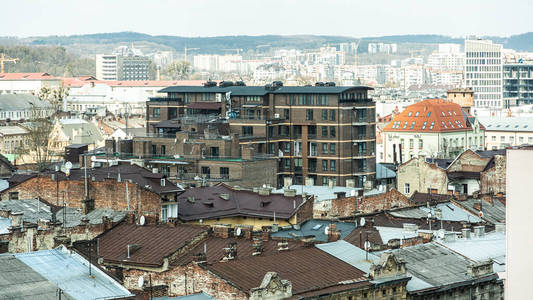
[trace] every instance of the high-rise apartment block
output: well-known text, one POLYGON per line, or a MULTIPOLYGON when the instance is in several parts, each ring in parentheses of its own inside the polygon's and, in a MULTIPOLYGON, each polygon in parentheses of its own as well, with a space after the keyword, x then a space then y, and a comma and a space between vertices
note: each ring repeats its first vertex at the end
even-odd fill
POLYGON ((465 83, 466 87, 472 88, 475 93, 474 103, 475 107, 500 108, 504 107, 502 88, 502 71, 503 67, 502 58, 502 45, 493 43, 488 40, 465 40, 465 83))
POLYGON ((276 180, 278 185, 282 185, 286 179, 290 178, 294 184, 304 184, 327 185, 332 183, 356 187, 371 187, 375 178, 375 104, 368 96, 368 92, 372 88, 356 86, 344 87, 319 83, 315 86, 283 86, 280 82, 265 86, 236 86, 223 82, 218 86, 214 83, 209 83, 204 86, 175 86, 161 90, 169 95, 165 98, 154 98, 147 102, 147 131, 157 135, 174 135, 185 125, 179 118, 212 115, 221 116, 223 121, 229 125, 229 135, 238 135, 238 143, 242 146, 253 147, 255 153, 274 156, 278 159, 276 180))
POLYGON ((533 62, 529 61, 518 60, 517 62, 511 63, 507 63, 503 65, 503 99, 506 107, 525 104, 533 104, 533 62))
POLYGON ((150 59, 145 56, 139 55, 139 52, 132 48, 130 52, 121 47, 116 50, 114 54, 96 54, 96 78, 100 80, 125 80, 132 81, 149 80, 149 75, 150 59))

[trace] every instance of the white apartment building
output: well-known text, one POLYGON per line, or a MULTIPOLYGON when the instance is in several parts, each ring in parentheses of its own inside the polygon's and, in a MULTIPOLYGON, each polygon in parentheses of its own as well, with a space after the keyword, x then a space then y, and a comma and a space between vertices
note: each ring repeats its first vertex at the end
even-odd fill
POLYGON ((503 117, 495 116, 493 117, 479 117, 480 121, 486 129, 485 132, 485 146, 487 150, 503 149, 507 147, 526 145, 526 144, 533 145, 533 121, 531 117, 503 117))
POLYGON ((96 57, 96 78, 100 80, 118 80, 118 72, 117 59, 117 55, 113 55, 97 54, 96 57))
POLYGON ((0 121, 22 121, 31 119, 37 117, 49 117, 54 113, 54 109, 49 102, 41 100, 36 96, 28 94, 2 94, 0 97, 0 121))
POLYGON ((474 107, 499 108, 503 108, 502 75, 503 64, 502 61, 502 45, 493 43, 488 40, 465 40, 465 66, 464 70, 465 76, 465 86, 474 89, 474 107))
POLYGON ((47 73, 0 73, 0 94, 37 94, 41 88, 45 87, 52 88, 56 88, 61 86, 61 79, 53 76, 47 73))
POLYGON ((235 72, 240 70, 243 60, 241 55, 195 55, 193 59, 193 65, 194 69, 201 71, 222 72, 235 72))
POLYGON ((430 80, 433 85, 444 86, 452 88, 456 88, 461 86, 463 81, 463 72, 455 70, 439 70, 429 69, 429 75, 431 79, 430 80))
POLYGON ((460 51, 460 44, 439 44, 439 49, 428 56, 428 61, 427 66, 434 70, 447 71, 463 71, 464 67, 465 53, 460 51))
POLYGON ((464 113, 460 105, 441 99, 429 99, 410 105, 383 128, 383 148, 384 154, 383 161, 389 163, 403 163, 414 157, 422 156, 444 158, 453 158, 467 149, 480 150, 484 148, 484 128, 477 119, 464 113))

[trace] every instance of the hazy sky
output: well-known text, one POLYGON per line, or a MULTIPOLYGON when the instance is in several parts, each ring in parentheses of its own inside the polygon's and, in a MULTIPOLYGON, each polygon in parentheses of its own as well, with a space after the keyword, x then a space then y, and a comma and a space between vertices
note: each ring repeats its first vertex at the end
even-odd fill
POLYGON ((434 33, 455 36, 474 35, 498 35, 502 36, 533 31, 533 0, 347 0, 272 0, 268 1, 248 0, 219 0, 215 1, 197 0, 84 0, 2 0, 2 16, 0 20, 0 36, 27 36, 62 35, 125 31, 133 31, 156 35, 201 36, 282 34, 327 34, 359 37, 404 34, 434 33))

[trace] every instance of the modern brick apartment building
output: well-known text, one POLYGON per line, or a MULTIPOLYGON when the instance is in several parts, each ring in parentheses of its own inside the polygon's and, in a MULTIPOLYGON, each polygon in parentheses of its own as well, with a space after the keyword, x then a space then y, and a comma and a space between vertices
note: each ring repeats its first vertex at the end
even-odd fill
POLYGON ((181 131, 182 124, 179 120, 192 117, 219 116, 221 122, 229 124, 230 134, 239 134, 239 144, 253 146, 257 154, 268 154, 278 157, 277 184, 282 185, 285 179, 290 178, 294 184, 311 183, 318 185, 332 184, 359 187, 372 186, 375 179, 375 103, 368 96, 368 92, 372 88, 359 86, 345 87, 336 86, 332 83, 326 84, 318 83, 314 86, 283 86, 280 81, 264 86, 246 86, 241 82, 224 82, 218 83, 208 82, 202 86, 174 86, 160 90, 167 93, 167 97, 152 98, 147 103, 147 132, 159 136, 175 136, 176 132, 181 131))

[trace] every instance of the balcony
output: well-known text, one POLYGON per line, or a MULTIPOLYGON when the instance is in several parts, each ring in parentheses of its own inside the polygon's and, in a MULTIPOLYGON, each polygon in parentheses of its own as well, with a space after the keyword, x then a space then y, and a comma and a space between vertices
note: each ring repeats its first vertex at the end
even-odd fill
POLYGON ((170 101, 181 102, 182 100, 182 98, 178 98, 162 97, 149 97, 149 101, 158 102, 163 102, 170 101))

